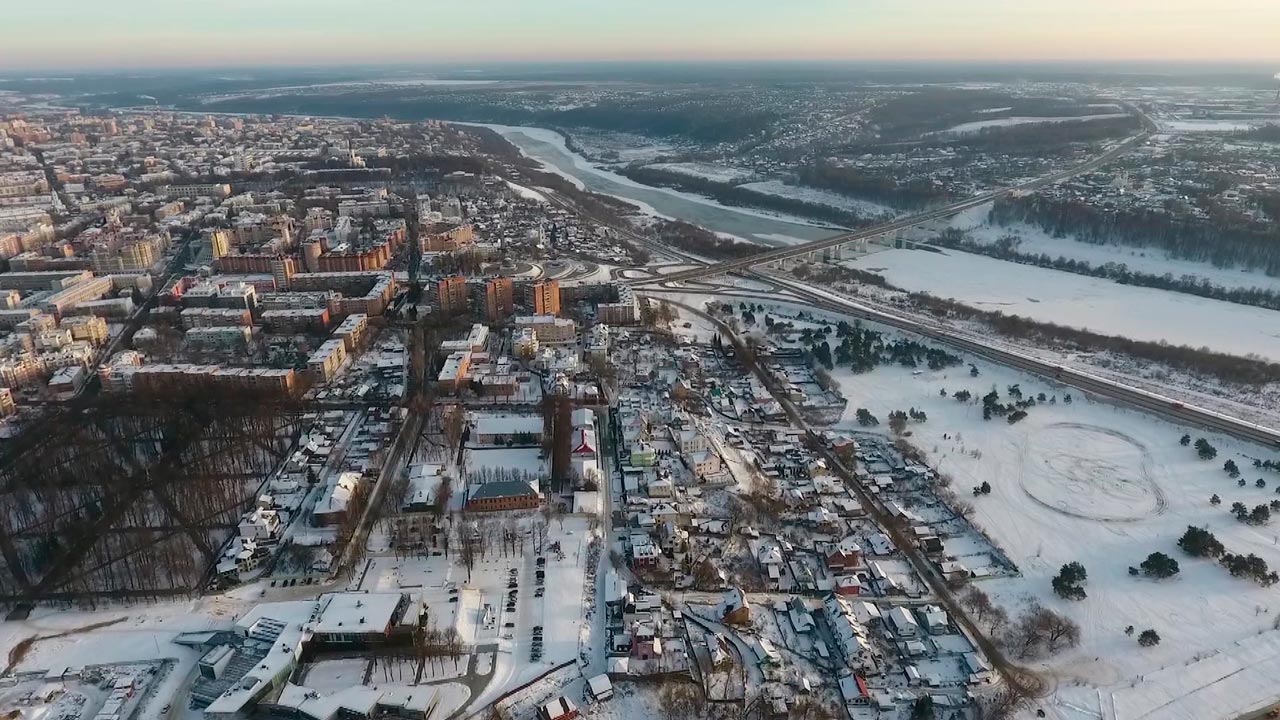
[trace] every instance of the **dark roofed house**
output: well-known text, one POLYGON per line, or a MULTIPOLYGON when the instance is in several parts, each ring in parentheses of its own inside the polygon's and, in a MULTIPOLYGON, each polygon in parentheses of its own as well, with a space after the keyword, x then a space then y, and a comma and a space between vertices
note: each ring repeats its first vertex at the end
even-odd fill
POLYGON ((500 511, 526 509, 535 509, 540 505, 541 495, 533 484, 520 481, 501 481, 481 484, 471 489, 464 508, 469 511, 500 511))

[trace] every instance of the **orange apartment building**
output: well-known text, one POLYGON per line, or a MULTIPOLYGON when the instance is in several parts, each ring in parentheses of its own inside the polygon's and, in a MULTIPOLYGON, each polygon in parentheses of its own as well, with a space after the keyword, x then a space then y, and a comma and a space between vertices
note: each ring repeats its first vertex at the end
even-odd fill
POLYGON ((536 283, 531 287, 532 297, 532 303, 535 315, 551 315, 558 316, 561 311, 561 303, 560 286, 556 279, 536 283))
POLYGON ((468 290, 465 277, 459 276, 452 276, 441 279, 437 286, 438 304, 438 312, 444 315, 454 315, 464 313, 468 310, 468 290))
POLYGON ((514 285, 511 278, 496 278, 486 282, 486 317, 489 322, 497 322, 514 315, 514 285))

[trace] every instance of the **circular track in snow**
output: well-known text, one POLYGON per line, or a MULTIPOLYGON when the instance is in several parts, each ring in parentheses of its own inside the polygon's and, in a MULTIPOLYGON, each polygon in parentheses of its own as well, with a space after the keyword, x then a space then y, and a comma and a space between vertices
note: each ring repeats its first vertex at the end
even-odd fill
POLYGON ((1020 482, 1023 491, 1036 503, 1054 512, 1072 517, 1110 523, 1133 522, 1164 514, 1167 506, 1165 495, 1153 476, 1151 455, 1146 446, 1124 433, 1104 427, 1072 423, 1056 423, 1036 431, 1024 440, 1021 449, 1023 464, 1020 482))

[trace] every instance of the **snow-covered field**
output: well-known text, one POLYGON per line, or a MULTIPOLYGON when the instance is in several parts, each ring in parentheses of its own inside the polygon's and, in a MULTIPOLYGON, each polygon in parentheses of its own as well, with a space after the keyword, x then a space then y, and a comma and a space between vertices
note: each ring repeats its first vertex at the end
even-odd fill
POLYGON ((741 187, 755 192, 792 199, 854 212, 870 217, 879 216, 894 216, 899 213, 892 208, 877 203, 850 197, 821 189, 788 184, 780 180, 768 180, 744 184, 741 187))
POLYGON ((1088 262, 1096 267, 1110 262, 1123 263, 1134 271, 1159 275, 1170 274, 1175 277, 1191 275, 1222 287, 1280 289, 1280 277, 1273 277, 1254 271, 1219 268, 1200 262, 1170 258, 1162 249, 1088 243, 1071 237, 1057 238, 1038 227, 1022 223, 1006 226, 994 225, 987 222, 990 205, 985 205, 962 212, 951 222, 951 227, 966 230, 974 241, 991 244, 1008 235, 1015 235, 1022 239, 1017 251, 1025 253, 1043 253, 1055 258, 1061 257, 1088 262))
POLYGON ((968 253, 949 251, 942 253, 896 249, 875 253, 849 262, 852 266, 881 273, 892 284, 907 290, 927 292, 942 298, 951 298, 972 306, 1133 339, 1210 348, 1216 351, 1240 355, 1254 354, 1280 361, 1280 312, 1149 288, 1121 285, 1105 280, 1002 261, 968 253))
POLYGON ((754 173, 747 169, 701 162, 681 162, 679 163, 656 163, 645 166, 646 169, 650 169, 669 172, 724 183, 732 183, 750 179, 754 177, 754 173))
POLYGON ((524 199, 539 202, 547 202, 547 198, 542 193, 507 180, 506 183, 516 195, 524 199))
POLYGON ((982 582, 980 586, 1014 613, 1031 598, 1073 617, 1084 630, 1080 647, 1049 661, 1043 668, 1056 684, 1056 694, 1041 704, 1058 719, 1227 718, 1261 705, 1275 694, 1274 685, 1260 681, 1256 667, 1280 668, 1280 604, 1275 591, 1232 576, 1215 562, 1187 557, 1175 543, 1189 524, 1211 529, 1232 553, 1256 553, 1274 567, 1280 564, 1280 520, 1257 528, 1237 522, 1226 509, 1237 500, 1251 507, 1275 499, 1280 475, 1251 469, 1252 457, 1275 457, 1275 453, 1231 439, 1180 427, 1135 411, 1090 401, 1077 391, 1073 404, 1061 402, 1067 390, 1009 369, 980 362, 981 377, 971 377, 965 368, 914 375, 911 370, 888 366, 860 376, 838 369, 834 374, 852 401, 846 422, 851 428, 854 409, 864 406, 883 419, 892 410, 913 407, 927 411, 928 423, 911 426, 912 440, 941 472, 951 475, 960 494, 984 481, 992 483, 992 494, 972 499, 976 522, 1012 557, 1024 577, 982 582), (968 390, 978 397, 996 386, 1007 403, 1007 386, 1015 382, 1028 397, 1040 392, 1058 396, 1056 405, 1038 404, 1024 421, 1012 426, 1000 418, 983 422, 980 403, 962 403, 938 393, 968 390), (1063 563, 1081 561, 1089 572, 1086 601, 1062 601, 1052 594, 1049 582, 1063 563), (1132 577, 1127 572, 1155 550, 1178 559, 1182 572, 1166 582, 1132 577), (1177 441, 1183 432, 1206 437, 1220 452, 1214 461, 1203 461, 1177 441), (1159 646, 1143 649, 1122 630, 1154 628, 1163 638, 1159 646), (1241 488, 1221 468, 1227 458, 1237 461, 1249 483, 1241 488), (1207 502, 1215 492, 1223 503, 1215 508, 1207 502), (1214 659, 1189 667, 1185 664, 1209 655, 1214 659), (1265 489, 1253 487, 1259 475, 1268 481, 1265 489))
POLYGON ((1195 133, 1216 133, 1242 131, 1265 124, 1266 120, 1212 119, 1172 119, 1172 120, 1158 120, 1159 127, 1166 132, 1195 133))
POLYGON ((1033 124, 1047 124, 1092 121, 1127 117, 1126 113, 1106 113, 1093 115, 1050 117, 1021 116, 969 122, 960 124, 939 132, 929 134, 940 135, 958 135, 977 132, 989 128, 1033 124))

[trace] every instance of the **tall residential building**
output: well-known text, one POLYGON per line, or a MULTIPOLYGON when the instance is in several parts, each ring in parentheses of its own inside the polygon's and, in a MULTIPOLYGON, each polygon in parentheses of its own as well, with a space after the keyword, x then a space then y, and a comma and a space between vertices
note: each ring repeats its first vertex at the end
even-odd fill
POLYGON ((486 283, 486 319, 491 322, 498 322, 514 314, 514 301, 513 282, 511 278, 495 278, 486 283))
POLYGON ((533 300, 532 304, 535 315, 559 315, 561 310, 560 289, 557 279, 541 282, 535 283, 532 287, 533 300))
POLYGON ((101 274, 110 273, 148 271, 159 259, 164 249, 159 239, 150 238, 124 244, 116 248, 104 247, 94 249, 90 256, 94 271, 101 274))
POLYGON ((274 258, 270 261, 270 269, 277 289, 285 289, 290 287, 292 278, 297 272, 297 259, 292 256, 281 255, 274 258))
POLYGON ((0 388, 0 417, 8 417, 17 413, 17 408, 16 403, 13 397, 11 389, 7 388, 0 388))
POLYGON ((304 272, 311 273, 320 272, 320 258, 323 253, 323 246, 320 240, 316 239, 311 239, 301 244, 301 257, 304 272))
POLYGON ((232 234, 226 230, 216 230, 210 236, 210 241, 211 257, 216 260, 229 254, 232 246, 232 234))
POLYGON ((437 285, 438 301, 438 312, 444 315, 450 315, 464 313, 468 310, 468 302, 466 280, 463 276, 452 276, 441 279, 437 285))

